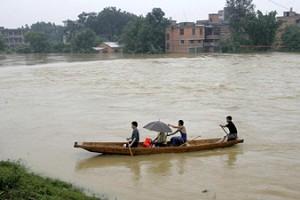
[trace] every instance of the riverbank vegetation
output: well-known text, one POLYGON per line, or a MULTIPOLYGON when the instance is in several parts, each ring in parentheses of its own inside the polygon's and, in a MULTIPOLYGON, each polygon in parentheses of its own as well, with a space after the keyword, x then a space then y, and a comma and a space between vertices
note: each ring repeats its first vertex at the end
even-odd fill
POLYGON ((252 0, 247 0, 243 1, 237 0, 227 0, 226 5, 228 9, 229 17, 228 15, 231 32, 231 37, 226 41, 222 41, 221 47, 223 52, 239 52, 244 50, 240 47, 259 46, 271 46, 274 42, 277 30, 279 25, 276 19, 276 11, 272 11, 268 13, 264 14, 259 10, 255 11, 255 6, 252 2, 252 0))
POLYGON ((289 26, 286 30, 284 34, 283 33, 283 38, 282 38, 285 45, 288 51, 300 51, 300 27, 298 26, 289 26))
MULTIPOLYGON (((26 45, 13 49, 9 49, 0 34, 0 52, 35 53, 94 53, 93 47, 99 45, 104 41, 119 42, 123 45, 124 52, 129 53, 164 53, 165 49, 165 31, 170 22, 165 16, 165 13, 159 8, 155 8, 145 16, 140 16, 112 7, 107 7, 98 13, 94 12, 79 14, 77 20, 64 20, 64 26, 57 25, 53 23, 38 22, 24 28, 26 45)), ((266 13, 256 10, 252 0, 226 0, 227 15, 231 33, 231 37, 220 42, 220 48, 222 52, 231 52, 236 53, 251 49, 251 47, 263 47, 253 50, 270 50, 275 41, 275 37, 280 24, 276 18, 277 12, 273 11, 266 13)), ((286 51, 300 51, 299 41, 300 39, 300 27, 292 26, 283 31, 282 41, 286 51)))
POLYGON ((169 20, 163 16, 166 14, 159 8, 154 8, 151 12, 146 15, 146 17, 140 17, 130 22, 125 28, 122 34, 121 43, 124 44, 124 48, 125 52, 130 53, 163 53, 165 50, 165 30, 169 24, 169 20))
POLYGON ((18 163, 7 161, 0 161, 0 199, 50 199, 54 200, 65 199, 88 200, 95 200, 100 198, 86 196, 81 190, 74 187, 70 184, 57 180, 42 177, 37 175, 30 172, 18 163))

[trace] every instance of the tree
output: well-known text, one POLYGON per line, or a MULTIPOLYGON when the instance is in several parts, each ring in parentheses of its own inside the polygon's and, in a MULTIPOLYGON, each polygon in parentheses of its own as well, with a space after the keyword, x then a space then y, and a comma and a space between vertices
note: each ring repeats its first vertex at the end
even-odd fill
POLYGON ((75 21, 70 20, 66 21, 66 27, 65 32, 68 37, 66 38, 70 41, 72 37, 74 37, 77 32, 86 29, 90 29, 94 31, 97 35, 106 40, 113 41, 119 41, 120 37, 125 26, 131 21, 137 18, 137 16, 133 14, 123 11, 114 7, 106 7, 101 12, 97 13, 93 12, 89 13, 83 12, 78 15, 78 19, 75 21))
POLYGON ((240 45, 250 45, 259 46, 261 45, 270 46, 273 44, 278 26, 276 18, 276 11, 264 14, 260 11, 255 12, 254 7, 255 7, 251 0, 226 0, 227 11, 227 15, 232 35, 231 39, 222 43, 223 44, 222 49, 240 51, 240 45))
POLYGON ((250 41, 252 45, 267 45, 269 46, 273 44, 278 26, 278 24, 276 18, 276 11, 273 11, 269 13, 264 15, 261 11, 257 11, 257 14, 248 17, 246 22, 245 23, 245 31, 248 36, 250 41))
POLYGON ((45 34, 36 32, 29 32, 25 34, 25 41, 30 44, 29 45, 30 48, 33 53, 45 53, 49 52, 49 48, 50 46, 47 38, 45 34))
POLYGON ((236 42, 238 40, 243 43, 243 40, 247 39, 247 35, 245 34, 246 22, 250 16, 250 18, 255 14, 254 9, 254 5, 251 0, 226 0, 226 5, 228 14, 228 18, 233 37, 236 42))
POLYGON ((83 53, 93 52, 92 46, 93 47, 96 45, 97 39, 95 32, 89 29, 85 29, 77 33, 74 37, 71 42, 72 49, 74 52, 78 52, 83 53))
POLYGON ((295 25, 294 25, 287 27, 282 37, 283 43, 288 49, 289 50, 296 51, 300 51, 300 27, 295 25))
POLYGON ((0 52, 4 51, 6 48, 6 44, 3 37, 0 35, 0 52))
POLYGON ((123 33, 121 37, 121 41, 124 45, 124 51, 128 53, 139 53, 144 51, 143 44, 143 42, 141 38, 142 32, 141 30, 144 28, 144 18, 142 17, 140 17, 135 20, 128 23, 128 24, 124 29, 123 33))
POLYGON ((147 44, 148 48, 151 53, 160 53, 164 52, 165 48, 165 31, 169 23, 168 19, 164 18, 165 14, 160 8, 154 8, 151 13, 148 13, 146 17, 146 25, 145 34, 148 34, 147 40, 148 40, 147 44))
POLYGON ((57 25, 56 25, 53 23, 47 22, 49 23, 43 22, 38 22, 33 24, 32 23, 30 30, 33 32, 43 33, 48 39, 50 43, 61 43, 63 42, 64 28, 64 27, 57 25))
POLYGON ((124 51, 132 53, 160 53, 164 52, 165 46, 165 30, 169 23, 169 21, 164 17, 165 13, 159 8, 153 8, 152 12, 148 13, 146 17, 140 17, 134 21, 129 23, 124 30, 121 41, 124 43, 124 51))
POLYGON ((66 26, 64 30, 64 34, 66 38, 66 40, 69 44, 71 42, 72 38, 74 38, 76 34, 80 31, 84 29, 84 26, 80 23, 76 21, 68 20, 64 23, 66 23, 66 26))
POLYGON ((86 24, 88 28, 90 28, 96 32, 96 34, 100 35, 101 37, 110 41, 117 41, 120 37, 124 28, 128 23, 128 22, 133 20, 137 18, 137 16, 133 14, 123 11, 120 10, 115 7, 107 7, 102 10, 97 16, 90 16, 87 20, 86 24))

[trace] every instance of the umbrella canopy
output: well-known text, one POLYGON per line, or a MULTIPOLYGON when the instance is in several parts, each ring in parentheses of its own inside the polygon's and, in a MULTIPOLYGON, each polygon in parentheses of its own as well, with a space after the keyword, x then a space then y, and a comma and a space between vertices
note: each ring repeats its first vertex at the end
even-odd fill
POLYGON ((144 126, 143 128, 153 131, 158 132, 163 132, 167 133, 172 132, 172 131, 167 124, 164 123, 160 121, 154 121, 156 122, 151 122, 144 126))

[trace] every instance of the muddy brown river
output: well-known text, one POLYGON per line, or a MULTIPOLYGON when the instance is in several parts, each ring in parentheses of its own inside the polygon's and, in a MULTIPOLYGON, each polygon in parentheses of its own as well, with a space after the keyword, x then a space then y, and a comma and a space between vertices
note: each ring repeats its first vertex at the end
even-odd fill
POLYGON ((84 55, 0 55, 0 159, 20 160, 33 171, 40 174, 71 182, 87 191, 112 199, 128 200, 137 199, 150 200, 154 199, 191 200, 199 199, 242 200, 300 200, 300 54, 268 53, 237 55, 224 54, 189 56, 153 56, 149 57, 84 55), (180 119, 184 119, 190 139, 201 134, 202 138, 222 137, 224 134, 218 125, 224 122, 226 115, 232 115, 239 132, 239 136, 245 139, 245 143, 232 148, 192 153, 129 157, 115 156, 103 156, 73 148, 74 141, 122 141, 131 134, 130 124, 131 120, 137 120, 140 125, 141 138, 153 137, 157 134, 141 128, 147 123, 159 119, 167 123, 175 123, 180 119))

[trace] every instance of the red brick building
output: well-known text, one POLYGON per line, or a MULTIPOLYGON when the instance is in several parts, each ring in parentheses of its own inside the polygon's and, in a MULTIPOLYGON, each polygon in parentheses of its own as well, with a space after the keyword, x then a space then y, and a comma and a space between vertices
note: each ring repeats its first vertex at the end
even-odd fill
POLYGON ((171 53, 192 53, 201 52, 203 51, 205 36, 205 30, 204 25, 198 25, 192 22, 185 22, 177 24, 173 21, 172 25, 167 28, 166 33, 166 52, 171 53))

